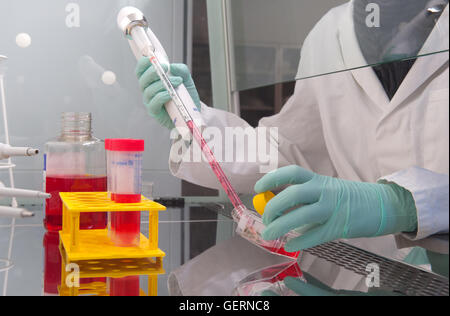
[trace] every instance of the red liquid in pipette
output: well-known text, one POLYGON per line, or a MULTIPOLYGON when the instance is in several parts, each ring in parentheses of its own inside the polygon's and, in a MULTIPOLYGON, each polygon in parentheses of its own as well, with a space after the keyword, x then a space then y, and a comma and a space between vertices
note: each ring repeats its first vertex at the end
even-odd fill
MULTIPOLYGON (((187 124, 190 130, 200 147, 217 178, 221 184, 231 202, 236 210, 241 212, 239 215, 243 216, 242 215, 243 211, 239 211, 246 209, 241 200, 232 186, 230 182, 215 157, 212 151, 209 147, 206 141, 203 137, 199 129, 195 125, 193 121, 189 121, 187 124)), ((290 253, 285 250, 284 247, 279 249, 275 249, 267 247, 263 247, 270 252, 294 258, 298 257, 300 252, 290 253)))
POLYGON ((234 207, 235 208, 245 208, 245 207, 223 171, 206 141, 203 137, 199 129, 195 125, 193 121, 189 121, 187 124, 189 128, 195 139, 199 145, 202 151, 205 155, 212 169, 234 207))

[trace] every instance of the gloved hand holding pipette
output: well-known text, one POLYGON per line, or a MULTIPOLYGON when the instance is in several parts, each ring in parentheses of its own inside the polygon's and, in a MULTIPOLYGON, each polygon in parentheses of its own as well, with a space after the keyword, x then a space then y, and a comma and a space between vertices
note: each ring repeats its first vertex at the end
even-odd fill
MULTIPOLYGON (((136 73, 138 77, 140 87, 144 97, 144 103, 150 116, 154 117, 160 124, 170 129, 175 127, 165 108, 165 104, 171 100, 171 96, 164 86, 149 58, 143 57, 137 62, 136 73)), ((184 84, 191 97, 200 112, 201 106, 200 98, 189 70, 187 66, 183 64, 171 64, 169 78, 173 86, 176 88, 183 84, 184 84)), ((168 68, 167 65, 163 65, 163 67, 167 72, 168 68)))
MULTIPOLYGON (((199 100, 197 92, 193 99, 192 95, 196 90, 192 80, 188 81, 189 77, 182 78, 188 84, 187 88, 182 81, 177 88, 172 85, 174 78, 170 79, 171 71, 167 72, 168 57, 163 47, 153 32, 149 29, 147 20, 141 11, 133 7, 125 7, 119 13, 117 21, 120 29, 128 39, 131 47, 135 55, 139 60, 146 59, 151 63, 152 68, 142 80, 144 82, 154 82, 152 73, 155 72, 160 80, 156 82, 155 89, 151 88, 148 94, 153 95, 152 90, 160 91, 161 84, 168 93, 169 97, 166 104, 163 103, 165 110, 180 134, 183 136, 191 135, 201 149, 207 160, 212 170, 235 208, 240 209, 246 209, 221 167, 202 135, 201 128, 203 124, 199 109, 199 100)), ((165 113, 160 111, 158 99, 166 94, 164 90, 154 97, 156 106, 152 106, 155 115, 162 117, 161 122, 168 124, 165 113)), ((185 68, 183 72, 186 76, 187 72, 185 68)), ((144 83, 145 90, 149 88, 144 83)))

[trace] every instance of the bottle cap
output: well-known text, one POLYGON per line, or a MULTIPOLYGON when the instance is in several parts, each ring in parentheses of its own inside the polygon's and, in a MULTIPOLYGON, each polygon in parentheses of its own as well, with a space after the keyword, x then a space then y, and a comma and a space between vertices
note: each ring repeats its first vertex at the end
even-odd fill
POLYGON ((270 191, 268 191, 254 196, 253 200, 253 204, 255 209, 261 216, 264 214, 265 208, 268 202, 275 197, 275 194, 270 191))
POLYGON ((130 152, 143 152, 145 149, 145 141, 143 140, 131 139, 113 139, 109 140, 109 146, 111 151, 130 152))
POLYGON ((105 150, 110 150, 111 147, 111 143, 112 139, 105 139, 105 150))

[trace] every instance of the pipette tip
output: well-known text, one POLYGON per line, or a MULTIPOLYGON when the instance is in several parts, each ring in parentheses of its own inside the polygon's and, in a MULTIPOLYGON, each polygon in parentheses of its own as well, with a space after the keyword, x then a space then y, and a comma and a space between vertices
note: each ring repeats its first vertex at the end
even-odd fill
POLYGON ((38 198, 43 198, 47 199, 51 198, 51 194, 46 193, 42 192, 39 192, 38 194, 38 198))
POLYGON ((33 156, 39 154, 39 150, 37 149, 32 148, 28 148, 27 151, 27 156, 33 156))
POLYGON ((35 215, 34 213, 27 210, 23 210, 21 213, 21 217, 24 218, 34 217, 35 215))

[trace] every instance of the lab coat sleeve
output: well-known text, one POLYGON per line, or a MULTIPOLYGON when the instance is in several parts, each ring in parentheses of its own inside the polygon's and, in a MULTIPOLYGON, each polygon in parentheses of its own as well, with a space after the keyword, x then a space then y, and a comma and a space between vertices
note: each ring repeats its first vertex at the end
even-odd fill
MULTIPOLYGON (((262 118, 257 128, 253 128, 243 119, 233 114, 209 107, 203 104, 201 109, 202 117, 207 128, 204 133, 206 139, 211 135, 222 137, 222 141, 214 141, 212 148, 222 167, 236 191, 245 194, 253 194, 254 185, 264 174, 284 166, 295 164, 328 176, 335 176, 336 174, 325 143, 319 110, 315 101, 316 94, 311 92, 308 80, 297 82, 294 94, 286 103, 280 113, 270 117, 262 118), (256 135, 257 144, 252 146, 248 142, 243 143, 229 136, 232 132, 245 130, 251 135, 256 135), (230 155, 234 158, 229 160, 230 155)), ((205 187, 220 189, 220 185, 207 162, 193 159, 196 144, 189 146, 185 151, 175 142, 171 150, 169 165, 171 171, 174 176, 205 187)))
POLYGON ((392 182, 403 187, 411 192, 414 199, 417 211, 418 225, 417 233, 403 233, 401 236, 412 241, 421 240, 436 234, 448 234, 449 230, 449 175, 440 174, 424 169, 417 167, 412 167, 381 178, 381 180, 392 182))
MULTIPOLYGON (((244 146, 237 146, 233 143, 231 148, 227 148, 225 137, 227 128, 237 128, 253 130, 247 122, 237 116, 227 112, 209 107, 202 103, 201 113, 204 124, 203 135, 214 153, 225 173, 236 190, 241 193, 250 193, 258 178, 262 176, 259 169, 260 163, 256 161, 251 162, 247 160, 248 156, 244 151, 244 146), (243 153, 245 157, 242 162, 227 162, 225 155, 231 151, 243 153), (215 135, 209 138, 208 135, 215 135)), ((179 178, 195 184, 210 188, 221 189, 220 184, 211 169, 206 159, 199 154, 199 146, 193 141, 189 146, 183 146, 182 142, 178 139, 174 141, 171 149, 169 161, 169 167, 172 174, 179 178)))

